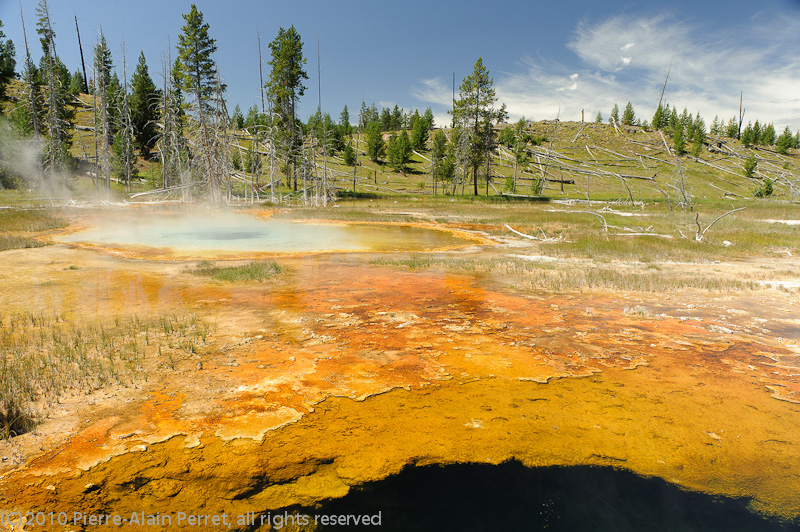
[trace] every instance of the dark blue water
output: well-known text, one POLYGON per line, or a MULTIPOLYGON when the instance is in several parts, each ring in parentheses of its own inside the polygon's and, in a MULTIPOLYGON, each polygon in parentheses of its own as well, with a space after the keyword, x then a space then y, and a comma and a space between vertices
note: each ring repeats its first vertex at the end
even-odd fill
MULTIPOLYGON (((609 468, 581 467, 554 467, 529 469, 514 461, 503 465, 466 465, 415 467, 380 482, 372 483, 318 509, 303 511, 312 514, 381 514, 381 527, 360 526, 357 530, 404 531, 486 531, 641 532, 746 532, 799 531, 800 524, 770 520, 748 511, 747 501, 712 496, 684 491, 660 479, 646 479, 630 473, 609 468)), ((327 526, 320 530, 356 530, 352 527, 327 526)))

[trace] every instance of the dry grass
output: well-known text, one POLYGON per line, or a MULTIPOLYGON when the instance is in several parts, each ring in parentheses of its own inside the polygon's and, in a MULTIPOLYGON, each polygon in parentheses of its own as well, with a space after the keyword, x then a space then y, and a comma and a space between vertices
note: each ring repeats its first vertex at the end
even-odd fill
POLYGON ((456 272, 501 274, 502 278, 520 288, 555 293, 596 289, 656 293, 665 293, 686 289, 696 289, 712 291, 743 290, 755 290, 764 287, 757 282, 718 277, 710 277, 706 274, 665 271, 655 268, 637 269, 626 271, 616 267, 607 266, 599 267, 590 263, 575 261, 568 263, 538 262, 512 258, 484 259, 458 259, 413 255, 401 258, 379 258, 370 262, 377 266, 400 267, 415 270, 440 269, 456 272))
POLYGON ((210 327, 193 315, 165 315, 150 319, 128 318, 90 325, 68 322, 62 317, 29 312, 0 318, 0 429, 0 439, 11 437, 31 429, 58 399, 68 393, 86 393, 113 384, 129 384, 142 378, 147 379, 147 369, 175 368, 176 360, 197 352, 198 348, 206 343, 210 327))

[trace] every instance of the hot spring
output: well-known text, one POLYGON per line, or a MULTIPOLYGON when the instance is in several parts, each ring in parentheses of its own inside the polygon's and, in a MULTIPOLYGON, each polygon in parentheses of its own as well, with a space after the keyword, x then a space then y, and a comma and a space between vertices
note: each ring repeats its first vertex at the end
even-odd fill
POLYGON ((468 245, 472 242, 467 235, 460 237, 450 232, 417 226, 371 223, 300 222, 274 219, 262 219, 245 214, 233 213, 198 215, 172 214, 132 214, 124 213, 117 216, 91 219, 86 228, 57 238, 61 242, 95 247, 121 253, 126 252, 149 257, 166 256, 172 258, 217 258, 340 251, 353 252, 427 251, 468 245))

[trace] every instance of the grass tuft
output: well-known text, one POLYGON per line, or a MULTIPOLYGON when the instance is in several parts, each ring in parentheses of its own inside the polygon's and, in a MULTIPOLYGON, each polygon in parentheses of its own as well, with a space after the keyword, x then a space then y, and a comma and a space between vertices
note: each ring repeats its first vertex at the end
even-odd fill
POLYGON ((197 268, 191 272, 197 275, 207 276, 220 281, 234 282, 263 281, 275 277, 284 272, 285 268, 275 261, 265 261, 251 262, 243 265, 224 267, 217 266, 208 261, 203 261, 197 264, 197 268))

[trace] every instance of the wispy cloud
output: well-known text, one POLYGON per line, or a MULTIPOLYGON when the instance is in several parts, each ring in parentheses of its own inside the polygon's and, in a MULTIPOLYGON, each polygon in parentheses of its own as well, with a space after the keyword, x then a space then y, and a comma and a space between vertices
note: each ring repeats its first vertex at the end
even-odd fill
POLYGON ((441 78, 432 78, 430 79, 424 79, 419 81, 421 86, 413 87, 412 92, 413 96, 427 102, 433 103, 449 107, 452 103, 452 86, 448 86, 441 78))
MULTIPOLYGON (((740 90, 744 93, 745 119, 772 121, 779 129, 787 124, 795 130, 800 127, 800 59, 793 52, 800 44, 800 34, 786 28, 796 28, 798 20, 755 18, 740 27, 714 31, 668 14, 661 14, 648 17, 616 16, 600 21, 580 22, 566 45, 575 55, 575 61, 568 65, 556 63, 541 57, 519 59, 519 71, 502 73, 494 77, 498 98, 506 104, 512 119, 523 115, 535 119, 552 118, 559 112, 562 119, 579 120, 582 108, 586 111, 586 119, 591 120, 599 110, 606 117, 615 102, 622 107, 630 100, 638 114, 647 119, 651 117, 658 100, 667 70, 671 68, 665 99, 672 104, 702 114, 709 123, 716 114, 726 120, 738 112, 740 90)), ((441 80, 423 80, 411 91, 418 99, 444 106, 450 106, 450 86, 441 80)))

